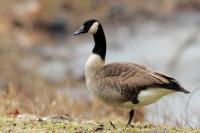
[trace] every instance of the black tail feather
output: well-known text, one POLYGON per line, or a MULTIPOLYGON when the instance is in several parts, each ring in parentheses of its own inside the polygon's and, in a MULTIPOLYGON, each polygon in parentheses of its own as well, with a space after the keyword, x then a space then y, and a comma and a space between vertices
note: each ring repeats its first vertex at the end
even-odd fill
POLYGON ((190 93, 190 92, 183 88, 179 83, 179 82, 172 78, 171 77, 169 81, 171 82, 160 85, 164 88, 166 88, 181 92, 184 92, 186 94, 190 93))
POLYGON ((190 92, 183 88, 181 87, 182 88, 181 91, 182 92, 186 93, 184 94, 189 94, 190 92))
POLYGON ((159 84, 155 84, 152 86, 156 87, 163 88, 171 89, 176 91, 186 93, 184 94, 189 94, 190 92, 183 88, 177 80, 171 77, 158 73, 155 73, 162 77, 168 80, 168 83, 159 84))

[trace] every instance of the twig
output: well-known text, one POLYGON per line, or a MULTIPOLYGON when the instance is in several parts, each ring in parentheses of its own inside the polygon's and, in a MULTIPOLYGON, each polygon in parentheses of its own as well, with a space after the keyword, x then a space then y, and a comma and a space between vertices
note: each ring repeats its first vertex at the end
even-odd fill
POLYGON ((114 124, 110 121, 110 125, 115 129, 116 128, 114 124))
POLYGON ((179 60, 180 60, 181 56, 187 49, 187 48, 192 46, 193 44, 194 46, 195 41, 197 41, 199 30, 199 28, 196 30, 190 35, 189 36, 180 46, 175 52, 170 62, 169 63, 168 67, 168 71, 171 70, 169 71, 173 71, 177 65, 179 60))
POLYGON ((186 118, 188 115, 188 111, 189 113, 188 109, 190 102, 192 98, 196 91, 197 92, 199 89, 200 91, 200 86, 198 87, 191 92, 191 95, 190 95, 188 100, 186 104, 185 111, 185 124, 189 124, 187 122, 187 118, 186 118))

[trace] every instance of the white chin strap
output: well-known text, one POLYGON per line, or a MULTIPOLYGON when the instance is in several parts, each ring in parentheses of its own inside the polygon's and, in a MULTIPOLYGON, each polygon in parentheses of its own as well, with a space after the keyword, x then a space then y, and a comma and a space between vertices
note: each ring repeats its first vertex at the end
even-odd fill
POLYGON ((90 28, 88 32, 89 33, 95 34, 97 32, 99 25, 99 23, 98 22, 94 22, 90 28))

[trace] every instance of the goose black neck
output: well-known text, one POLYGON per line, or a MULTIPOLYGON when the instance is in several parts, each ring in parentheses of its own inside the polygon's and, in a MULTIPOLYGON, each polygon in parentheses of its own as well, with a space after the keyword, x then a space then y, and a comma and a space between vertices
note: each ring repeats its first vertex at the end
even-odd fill
POLYGON ((101 25, 99 25, 99 27, 96 33, 94 34, 93 35, 95 43, 95 45, 92 51, 94 53, 99 55, 102 59, 103 60, 105 60, 106 52, 106 40, 105 35, 103 29, 101 25))

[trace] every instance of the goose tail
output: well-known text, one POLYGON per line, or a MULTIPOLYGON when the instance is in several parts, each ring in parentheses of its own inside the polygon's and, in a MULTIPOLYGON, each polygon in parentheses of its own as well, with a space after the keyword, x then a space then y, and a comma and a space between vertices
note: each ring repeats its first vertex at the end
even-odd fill
POLYGON ((186 93, 184 94, 188 94, 191 93, 187 90, 181 87, 181 92, 186 93))

